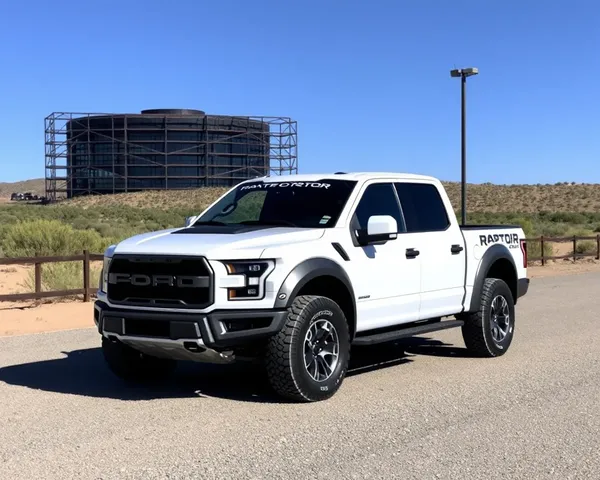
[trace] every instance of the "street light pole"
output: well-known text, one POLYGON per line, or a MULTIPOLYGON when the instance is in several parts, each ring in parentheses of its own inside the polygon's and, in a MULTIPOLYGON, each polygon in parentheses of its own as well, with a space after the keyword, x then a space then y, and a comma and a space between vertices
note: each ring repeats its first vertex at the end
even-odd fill
POLYGON ((467 208, 466 189, 466 121, 466 76, 461 74, 461 206, 461 224, 466 226, 466 212, 467 208))
POLYGON ((478 74, 478 68, 467 68, 465 69, 456 69, 451 71, 451 77, 457 77, 461 78, 461 224, 466 226, 466 212, 467 208, 466 201, 466 78, 478 74))

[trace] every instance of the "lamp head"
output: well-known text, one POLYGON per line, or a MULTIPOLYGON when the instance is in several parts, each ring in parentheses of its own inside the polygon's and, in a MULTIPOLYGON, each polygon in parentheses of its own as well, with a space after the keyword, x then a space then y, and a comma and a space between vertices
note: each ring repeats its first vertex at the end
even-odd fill
POLYGON ((450 75, 451 73, 451 77, 463 77, 461 76, 467 77, 479 74, 478 69, 479 68, 473 67, 468 67, 470 68, 457 69, 451 70, 450 75))

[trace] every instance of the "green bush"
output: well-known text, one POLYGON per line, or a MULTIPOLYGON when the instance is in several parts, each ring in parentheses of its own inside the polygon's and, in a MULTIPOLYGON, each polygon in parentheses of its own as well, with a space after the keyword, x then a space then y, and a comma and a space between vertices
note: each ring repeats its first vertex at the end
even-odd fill
MULTIPOLYGON (((91 205, 83 206, 64 204, 43 206, 39 205, 0 205, 0 256, 79 254, 85 248, 95 253, 102 253, 107 246, 139 233, 183 226, 186 216, 198 214, 204 208, 191 202, 188 206, 175 206, 167 209, 160 203, 144 205, 144 208, 128 205, 91 205)), ((590 235, 592 231, 600 233, 600 212, 560 212, 542 211, 538 213, 482 212, 468 212, 468 224, 500 224, 521 226, 530 240, 528 247, 530 257, 541 257, 539 241, 532 240, 541 236, 560 237, 572 235, 590 235)), ((551 243, 546 243, 544 255, 551 256, 554 250, 551 243)), ((456 217, 460 218, 459 210, 456 217)))
POLYGON ((596 253, 597 251, 597 243, 591 240, 583 240, 577 242, 576 245, 575 253, 578 254, 587 254, 596 253))
POLYGON ((555 212, 547 215, 548 219, 552 222, 557 223, 582 224, 587 222, 588 218, 585 214, 581 213, 565 212, 555 212))
POLYGON ((38 220, 57 220, 78 230, 96 230, 102 236, 110 236, 124 238, 130 234, 175 227, 184 225, 185 217, 199 213, 192 208, 181 209, 177 208, 167 211, 156 209, 151 205, 146 208, 138 208, 125 205, 115 206, 97 206, 86 208, 68 205, 52 205, 48 206, 32 205, 11 205, 9 206, 0 206, 0 226, 21 222, 28 222, 38 220), (106 232, 108 228, 111 232, 106 232))
POLYGON ((569 224, 559 223, 554 224, 552 223, 541 223, 537 228, 539 235, 542 235, 552 237, 560 237, 565 236, 569 229, 569 224))
MULTIPOLYGON (((42 282, 42 291, 54 291, 78 289, 83 288, 83 267, 82 262, 66 262, 62 263, 43 264, 41 276, 42 282)), ((98 285, 101 271, 101 267, 92 265, 90 269, 90 286, 94 287, 98 285)), ((35 291, 35 272, 31 270, 28 275, 22 286, 29 291, 35 291)))
POLYGON ((77 230, 57 220, 36 220, 11 225, 6 229, 1 246, 5 255, 9 257, 17 257, 21 256, 28 257, 42 256, 69 255, 79 254, 86 249, 93 253, 103 252, 109 240, 101 237, 95 230, 77 230))
MULTIPOLYGON (((530 237, 530 239, 527 244, 527 248, 528 258, 541 258, 542 254, 541 246, 541 242, 530 237)), ((554 255, 554 249, 551 243, 545 242, 544 245, 544 257, 550 257, 554 255)))

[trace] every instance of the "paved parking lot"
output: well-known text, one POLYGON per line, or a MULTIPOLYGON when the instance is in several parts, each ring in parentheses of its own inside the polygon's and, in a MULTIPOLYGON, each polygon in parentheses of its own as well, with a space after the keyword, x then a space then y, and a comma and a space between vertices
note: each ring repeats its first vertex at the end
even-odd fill
POLYGON ((185 364, 172 383, 156 390, 126 388, 105 369, 96 332, 90 329, 0 339, 0 479, 55 478, 144 478, 218 478, 241 479, 249 478, 464 479, 527 478, 585 479, 600 478, 600 273, 534 279, 530 292, 518 305, 517 334, 509 354, 499 359, 473 359, 466 357, 458 329, 392 345, 353 351, 352 371, 337 395, 331 401, 306 405, 281 403, 268 392, 261 377, 248 366, 212 367, 185 364))

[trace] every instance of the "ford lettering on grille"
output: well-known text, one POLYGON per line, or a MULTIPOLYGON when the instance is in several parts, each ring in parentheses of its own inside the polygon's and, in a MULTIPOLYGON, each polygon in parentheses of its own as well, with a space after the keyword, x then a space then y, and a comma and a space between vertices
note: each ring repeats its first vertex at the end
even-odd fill
POLYGON ((163 275, 125 274, 127 273, 110 273, 108 279, 109 283, 114 284, 124 283, 136 286, 158 286, 163 285, 171 287, 184 288, 205 288, 210 286, 210 278, 206 276, 185 276, 163 275))
POLYGON ((202 257, 190 257, 142 255, 138 256, 120 255, 115 255, 111 263, 108 274, 108 300, 116 304, 176 308, 188 308, 201 309, 213 304, 213 272, 207 260, 202 257))

